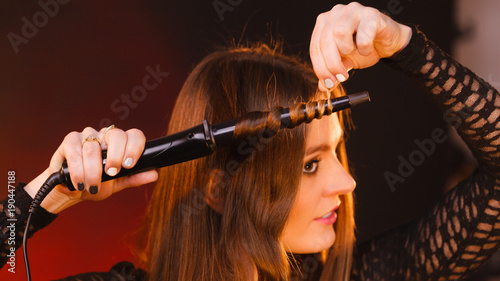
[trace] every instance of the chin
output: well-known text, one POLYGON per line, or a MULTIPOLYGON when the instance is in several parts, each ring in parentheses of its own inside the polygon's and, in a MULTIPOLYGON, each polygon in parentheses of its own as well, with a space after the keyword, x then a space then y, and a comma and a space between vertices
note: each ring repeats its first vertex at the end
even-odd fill
POLYGON ((317 250, 314 252, 319 252, 327 249, 331 247, 334 243, 336 239, 336 234, 333 228, 331 228, 322 235, 317 238, 316 241, 318 241, 317 246, 317 250))
POLYGON ((321 234, 311 235, 306 237, 300 240, 304 241, 295 247, 290 247, 292 253, 299 254, 304 254, 317 253, 330 248, 334 243, 336 239, 336 234, 333 228, 327 231, 323 231, 321 234))

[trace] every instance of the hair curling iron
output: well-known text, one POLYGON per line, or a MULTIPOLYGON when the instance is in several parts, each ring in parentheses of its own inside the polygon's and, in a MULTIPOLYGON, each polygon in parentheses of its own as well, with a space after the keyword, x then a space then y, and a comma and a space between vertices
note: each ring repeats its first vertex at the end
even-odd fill
MULTIPOLYGON (((207 156, 213 153, 217 148, 231 145, 233 141, 233 135, 235 127, 239 120, 233 120, 211 125, 205 120, 199 125, 178 133, 156 139, 146 142, 144 151, 133 168, 129 169, 121 169, 119 173, 114 176, 110 176, 104 173, 102 175, 102 182, 117 178, 126 176, 183 162, 207 156)), ((25 261, 28 280, 30 280, 29 265, 27 258, 26 246, 28 237, 27 233, 30 223, 31 217, 43 200, 54 187, 60 184, 67 186, 70 190, 74 191, 75 189, 72 183, 66 161, 60 171, 52 174, 44 183, 33 199, 29 212, 23 243, 25 261)), ((370 100, 368 92, 361 92, 332 99, 320 101, 316 105, 314 118, 318 118, 324 114, 319 114, 320 111, 326 115, 366 102, 370 100), (318 108, 319 104, 324 105, 324 108, 318 108)), ((282 108, 281 113, 281 122, 280 129, 291 127, 291 116, 289 112, 289 108, 282 108)), ((106 151, 102 151, 103 167, 106 163, 106 151)), ((304 116, 307 108, 303 107, 304 116)))
MULTIPOLYGON (((167 136, 152 140, 146 142, 144 151, 133 168, 129 169, 121 169, 119 173, 114 176, 110 176, 104 173, 102 175, 102 182, 117 178, 126 176, 179 163, 207 156, 213 153, 218 147, 229 146, 233 141, 233 135, 238 119, 233 120, 211 125, 205 120, 199 125, 183 131, 167 136)), ((30 211, 33 212, 39 205, 49 191, 58 184, 63 184, 73 191, 76 190, 72 183, 67 165, 64 163, 62 169, 57 173, 52 174, 34 199, 30 211)), ((368 92, 360 92, 325 101, 325 110, 329 107, 332 113, 369 101, 369 96, 368 92)), ((291 122, 290 117, 289 108, 283 108, 281 116, 281 129, 286 128, 291 122)), ((106 163, 106 151, 102 151, 103 167, 106 163)), ((314 111, 319 112, 317 105, 314 111)))

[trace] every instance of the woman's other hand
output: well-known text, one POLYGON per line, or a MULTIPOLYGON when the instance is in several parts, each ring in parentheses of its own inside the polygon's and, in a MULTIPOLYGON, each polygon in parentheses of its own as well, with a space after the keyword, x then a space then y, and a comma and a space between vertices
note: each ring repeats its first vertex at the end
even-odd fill
POLYGON ((127 187, 133 187, 156 181, 158 176, 157 172, 153 170, 101 183, 101 176, 104 171, 112 176, 117 174, 122 169, 132 168, 136 163, 144 149, 146 139, 142 131, 135 129, 125 131, 112 127, 98 131, 89 127, 80 132, 72 132, 68 134, 54 154, 50 162, 49 168, 26 186, 25 190, 33 197, 49 175, 60 170, 65 159, 66 160, 73 185, 77 190, 72 192, 65 186, 59 185, 50 192, 40 206, 52 213, 58 213, 66 208, 84 200, 90 200, 95 201, 102 200, 127 187), (107 160, 103 171, 101 152, 107 148, 107 160))
POLYGON ((408 43, 411 37, 411 28, 396 22, 384 14, 373 8, 363 6, 355 1, 347 5, 336 5, 329 11, 319 15, 312 34, 310 46, 310 55, 314 70, 319 79, 319 86, 322 91, 333 87, 348 78, 348 71, 354 68, 358 69, 370 67, 378 62, 382 58, 390 57, 402 50, 408 43))

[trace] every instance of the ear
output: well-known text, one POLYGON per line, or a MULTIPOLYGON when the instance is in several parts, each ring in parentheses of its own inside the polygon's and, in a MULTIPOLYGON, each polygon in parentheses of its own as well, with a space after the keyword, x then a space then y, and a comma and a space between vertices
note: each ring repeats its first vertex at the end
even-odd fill
POLYGON ((205 199, 208 205, 215 211, 221 214, 223 213, 224 201, 224 187, 226 183, 224 174, 221 170, 217 169, 211 169, 208 176, 208 180, 205 192, 205 199))

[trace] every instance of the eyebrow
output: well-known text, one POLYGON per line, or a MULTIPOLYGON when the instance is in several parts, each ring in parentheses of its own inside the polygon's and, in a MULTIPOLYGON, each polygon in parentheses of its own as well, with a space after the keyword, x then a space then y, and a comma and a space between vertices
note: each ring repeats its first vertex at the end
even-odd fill
POLYGON ((319 151, 327 151, 331 150, 331 146, 328 144, 323 144, 309 148, 306 152, 306 155, 309 155, 319 151))

